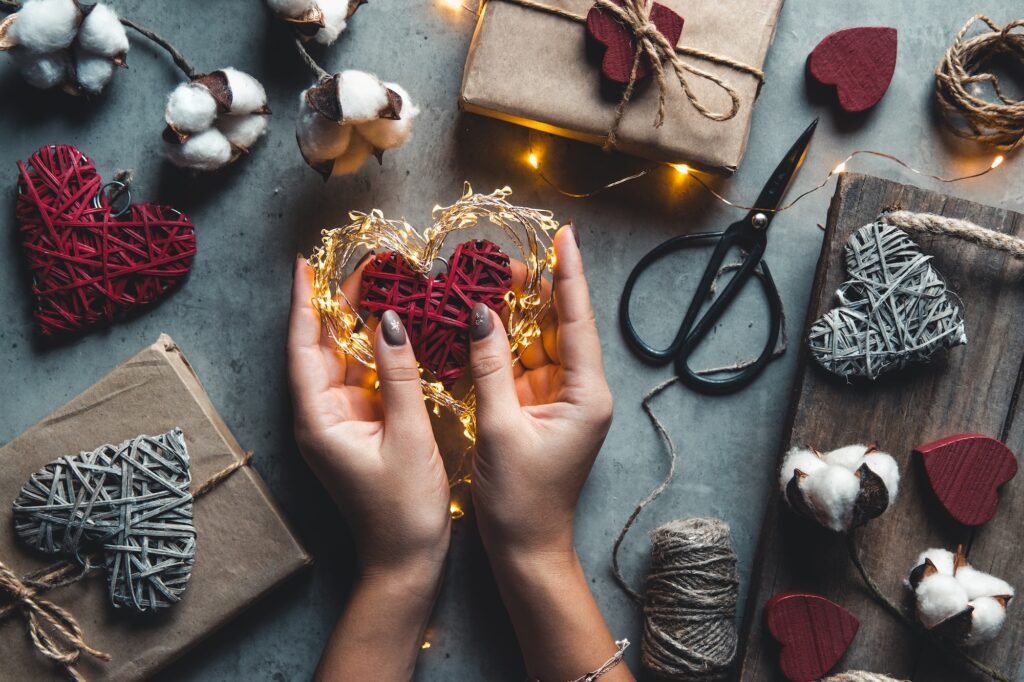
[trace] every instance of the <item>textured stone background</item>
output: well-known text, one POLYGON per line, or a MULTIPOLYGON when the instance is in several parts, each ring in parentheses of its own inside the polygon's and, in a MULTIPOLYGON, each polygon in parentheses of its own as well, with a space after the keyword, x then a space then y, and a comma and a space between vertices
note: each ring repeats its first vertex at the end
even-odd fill
MULTIPOLYGON (((738 216, 669 170, 586 202, 562 198, 539 181, 522 162, 531 144, 543 154, 549 174, 581 188, 622 175, 632 161, 502 123, 457 112, 457 94, 475 17, 428 0, 370 0, 324 60, 328 69, 361 68, 404 84, 423 108, 413 142, 356 175, 323 185, 297 154, 293 129, 298 93, 311 82, 281 28, 271 23, 258 0, 154 2, 114 0, 118 10, 168 35, 202 70, 234 65, 259 77, 267 85, 274 114, 269 134, 249 158, 211 177, 190 178, 160 160, 163 98, 181 77, 164 53, 133 37, 130 67, 100 99, 90 102, 32 90, 0 56, 0 164, 11 186, 0 201, 0 215, 8 216, 8 237, 0 241, 0 368, 7 386, 0 411, 0 443, 11 439, 165 331, 184 348, 225 419, 247 449, 318 561, 313 571, 296 578, 168 670, 165 680, 307 680, 351 585, 352 547, 340 518, 299 457, 293 444, 283 354, 292 260, 297 250, 310 251, 322 227, 341 223, 349 210, 375 208, 423 225, 433 204, 456 200, 465 179, 484 191, 509 183, 519 203, 547 207, 579 226, 616 402, 616 421, 578 509, 577 546, 614 634, 639 641, 638 614, 609 577, 611 540, 633 506, 664 474, 666 458, 638 403, 645 390, 671 374, 668 368, 648 368, 629 355, 618 330, 615 308, 624 278, 637 258, 657 243, 680 232, 720 228, 738 216), (135 169, 135 198, 175 203, 197 224, 200 251, 188 283, 171 299, 143 316, 55 349, 37 345, 12 218, 16 160, 54 141, 74 143, 90 154, 107 177, 120 168, 135 169)), ((786 146, 815 115, 823 120, 796 188, 808 187, 854 148, 884 149, 937 173, 958 174, 986 165, 993 154, 955 143, 939 131, 931 106, 932 70, 954 34, 974 11, 1004 22, 1021 14, 1017 0, 983 0, 966 7, 952 0, 788 1, 767 64, 767 84, 755 110, 749 152, 739 174, 719 187, 731 197, 751 201, 786 146), (867 24, 893 25, 900 30, 899 62, 892 86, 880 106, 861 117, 842 116, 804 81, 804 58, 822 36, 841 27, 867 24)), ((647 550, 646 531, 669 519, 689 515, 717 515, 731 522, 744 580, 749 576, 796 359, 794 348, 750 387, 734 397, 708 398, 680 388, 667 391, 656 406, 683 450, 681 470, 669 493, 644 515, 624 552, 626 573, 639 583, 647 550)), ((457 524, 451 563, 417 676, 422 680, 521 680, 524 676, 512 632, 497 595, 470 516, 457 524)), ((767 255, 787 306, 791 334, 801 329, 831 187, 780 216, 773 226, 767 255)), ((670 259, 641 282, 636 303, 648 334, 657 341, 671 338, 702 266, 701 256, 670 259)), ((764 305, 754 288, 722 322, 702 356, 706 362, 732 361, 759 348, 764 305)), ((1024 170, 1013 160, 999 174, 947 188, 954 194, 1017 210, 1024 206, 1024 170)), ((859 158, 853 168, 936 187, 889 164, 859 158)))

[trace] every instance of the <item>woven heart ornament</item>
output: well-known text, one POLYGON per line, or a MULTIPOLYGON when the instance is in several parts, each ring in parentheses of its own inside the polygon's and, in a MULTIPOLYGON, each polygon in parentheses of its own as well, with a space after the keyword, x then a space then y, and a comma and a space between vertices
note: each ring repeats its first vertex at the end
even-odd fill
POLYGON ((84 554, 95 549, 102 550, 110 598, 114 606, 144 612, 165 608, 179 601, 190 579, 196 551, 196 533, 193 523, 193 498, 189 490, 191 480, 188 455, 182 431, 174 430, 158 436, 140 436, 116 446, 105 445, 93 451, 61 457, 33 474, 13 505, 15 533, 22 542, 41 552, 65 556, 87 566, 84 554))
POLYGON ((937 351, 967 344, 965 325, 958 298, 948 290, 941 276, 931 265, 931 260, 904 231, 883 222, 875 222, 861 228, 850 237, 845 248, 845 262, 849 278, 837 291, 839 306, 829 311, 812 325, 808 341, 812 355, 823 368, 844 378, 861 377, 873 380, 885 373, 901 369, 910 364, 928 362, 937 351))
POLYGON ((118 216, 110 205, 100 177, 92 161, 72 145, 50 145, 37 150, 26 163, 18 162, 19 176, 16 212, 23 250, 33 279, 32 292, 35 298, 34 314, 43 335, 76 334, 159 300, 188 274, 197 248, 192 222, 176 209, 154 204, 131 204, 118 216))
POLYGON ((543 275, 555 262, 549 239, 559 227, 550 212, 512 205, 506 199, 511 192, 507 187, 488 194, 475 194, 467 183, 462 197, 452 206, 434 208, 434 225, 420 233, 403 220, 386 220, 380 211, 350 213, 350 224, 322 232, 322 244, 309 259, 314 271, 314 304, 330 335, 344 354, 367 367, 374 368, 372 333, 366 324, 368 315, 377 316, 390 309, 399 313, 423 371, 421 383, 426 399, 436 407, 450 411, 459 419, 470 442, 475 438, 475 400, 471 389, 457 397, 451 391, 463 374, 469 355, 468 321, 473 304, 482 302, 503 315, 514 359, 540 336, 540 321, 551 303, 542 295, 543 275), (441 257, 448 235, 487 224, 500 229, 518 252, 521 277, 513 277, 514 265, 509 257, 495 242, 479 239, 457 245, 449 261, 441 257), (378 252, 363 268, 359 301, 347 300, 341 285, 349 275, 348 265, 358 249, 378 252), (437 262, 446 263, 447 272, 430 276, 437 262))

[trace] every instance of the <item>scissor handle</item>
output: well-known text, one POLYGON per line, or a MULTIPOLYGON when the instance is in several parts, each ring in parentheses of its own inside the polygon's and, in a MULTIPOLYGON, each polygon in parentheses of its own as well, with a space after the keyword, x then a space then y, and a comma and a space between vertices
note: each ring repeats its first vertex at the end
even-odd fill
POLYGON ((769 309, 769 330, 764 348, 757 359, 740 371, 723 379, 710 379, 695 372, 689 367, 689 358, 705 335, 696 333, 708 317, 704 317, 693 335, 689 336, 675 356, 675 369, 680 380, 689 387, 702 392, 716 394, 725 394, 733 392, 747 385, 757 378, 771 360, 777 346, 781 328, 782 311, 780 295, 766 262, 762 260, 760 264, 763 276, 759 278, 768 301, 769 309))
POLYGON ((682 345, 685 338, 688 325, 684 322, 672 344, 663 349, 656 349, 641 338, 632 321, 630 310, 633 289, 641 274, 654 263, 665 256, 689 246, 694 242, 722 238, 725 232, 707 232, 676 236, 660 244, 643 256, 630 273, 625 283, 620 301, 620 323, 627 342, 634 351, 644 359, 657 364, 665 364, 672 358, 682 345))

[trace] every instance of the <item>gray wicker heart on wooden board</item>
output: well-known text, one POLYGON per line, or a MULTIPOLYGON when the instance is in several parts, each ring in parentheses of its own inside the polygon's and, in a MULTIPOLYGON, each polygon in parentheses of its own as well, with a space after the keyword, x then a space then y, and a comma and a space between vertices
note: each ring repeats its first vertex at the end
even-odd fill
POLYGON ((901 369, 910 364, 928 362, 936 352, 968 343, 959 297, 947 290, 944 280, 931 264, 931 260, 905 232, 881 220, 863 227, 851 235, 845 247, 845 262, 848 278, 837 291, 838 306, 829 311, 812 325, 808 339, 810 351, 817 362, 825 369, 844 378, 861 377, 873 380, 885 373, 901 369))
POLYGON ((117 446, 105 444, 94 451, 60 457, 33 474, 13 504, 15 533, 20 540, 43 553, 63 555, 84 565, 83 554, 92 549, 101 549, 107 574, 108 590, 113 606, 143 612, 165 608, 179 601, 190 579, 196 551, 196 532, 193 522, 193 498, 189 490, 191 480, 189 458, 182 430, 176 429, 158 436, 138 436, 117 446))

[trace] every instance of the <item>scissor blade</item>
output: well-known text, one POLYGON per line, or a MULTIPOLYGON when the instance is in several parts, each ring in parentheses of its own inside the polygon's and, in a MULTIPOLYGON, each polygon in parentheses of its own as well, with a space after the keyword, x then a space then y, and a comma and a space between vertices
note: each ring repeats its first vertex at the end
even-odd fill
MULTIPOLYGON (((754 206, 764 209, 774 209, 779 206, 790 182, 802 164, 818 122, 817 117, 807 128, 795 142, 779 164, 762 190, 754 206)), ((768 214, 769 220, 774 216, 768 214)))

